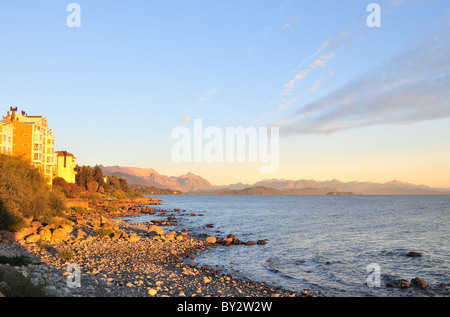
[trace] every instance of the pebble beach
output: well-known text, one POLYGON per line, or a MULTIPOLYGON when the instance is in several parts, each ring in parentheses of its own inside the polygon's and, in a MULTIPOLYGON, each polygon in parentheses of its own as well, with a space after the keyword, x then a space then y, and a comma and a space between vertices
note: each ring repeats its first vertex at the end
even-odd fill
MULTIPOLYGON (((190 235, 190 230, 177 223, 173 213, 163 227, 160 222, 138 223, 126 221, 120 218, 145 212, 151 214, 161 211, 147 207, 125 207, 118 213, 111 214, 106 212, 73 217, 66 224, 63 219, 59 226, 31 223, 29 234, 0 242, 0 255, 9 257, 18 256, 25 256, 31 260, 31 264, 11 268, 31 279, 34 284, 44 283, 47 296, 66 297, 285 297, 308 296, 308 289, 299 295, 262 283, 234 277, 217 267, 207 266, 197 267, 189 261, 194 259, 198 253, 217 247, 264 247, 264 245, 255 245, 225 246, 208 237, 190 235), (62 237, 54 233, 66 230, 67 235, 62 237), (78 281, 74 283, 76 279, 74 274, 78 274, 78 281)), ((3 270, 9 265, 2 265, 3 270)))

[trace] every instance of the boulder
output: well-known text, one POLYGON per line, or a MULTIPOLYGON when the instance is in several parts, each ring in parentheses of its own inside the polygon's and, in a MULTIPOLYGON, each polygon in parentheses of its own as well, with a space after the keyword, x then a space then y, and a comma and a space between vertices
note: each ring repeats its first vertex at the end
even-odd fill
POLYGON ((18 240, 22 239, 29 235, 34 234, 37 232, 37 228, 33 227, 29 227, 19 230, 16 234, 16 236, 18 240))
POLYGON ((33 234, 28 236, 27 237, 25 240, 27 243, 36 243, 40 242, 41 238, 42 237, 38 234, 33 234))
POLYGON ((387 282, 386 287, 392 288, 396 288, 397 286, 397 284, 393 283, 388 283, 387 282))
POLYGON ((410 287, 410 285, 407 281, 403 280, 401 280, 400 285, 401 288, 406 288, 410 287))
POLYGON ((412 278, 411 283, 414 284, 416 286, 421 287, 419 288, 426 289, 427 287, 427 283, 419 277, 417 277, 413 279, 412 278))
POLYGON ((253 241, 249 241, 245 244, 249 246, 249 245, 253 245, 257 244, 253 241))
POLYGON ((59 225, 60 226, 64 226, 66 223, 66 219, 62 217, 58 216, 52 218, 52 222, 53 222, 59 225))
POLYGON ((171 231, 173 232, 169 232, 165 234, 165 239, 170 241, 175 240, 175 232, 171 231))
POLYGON ((86 234, 83 230, 79 229, 78 228, 77 235, 77 239, 84 239, 82 238, 86 237, 86 234))
POLYGON ((68 233, 71 233, 73 230, 74 232, 74 230, 73 226, 69 225, 65 224, 67 225, 63 225, 61 229, 68 233))
POLYGON ((0 242, 13 242, 17 241, 17 235, 15 233, 8 231, 4 230, 0 230, 0 242))
POLYGON ((217 241, 216 237, 212 236, 210 236, 206 238, 206 242, 212 244, 216 243, 217 241))
POLYGON ((225 245, 230 245, 233 241, 233 239, 231 238, 225 238, 222 240, 222 244, 225 245))
POLYGON ((422 257, 422 253, 416 252, 409 252, 409 253, 405 255, 408 257, 422 257))
POLYGON ((101 219, 91 219, 90 225, 94 227, 100 227, 102 224, 101 219))
POLYGON ((83 226, 87 225, 87 221, 84 219, 77 219, 77 224, 80 225, 85 225, 83 226))
POLYGON ((160 234, 164 234, 164 230, 160 227, 155 225, 149 225, 148 230, 147 228, 147 233, 153 233, 160 234))
POLYGON ((263 245, 267 243, 265 240, 258 240, 257 243, 259 245, 263 245))
POLYGON ((134 232, 128 237, 130 238, 128 238, 130 242, 132 242, 139 241, 140 237, 134 232))
POLYGON ((114 241, 119 240, 122 236, 123 235, 119 232, 115 232, 111 234, 110 237, 112 241, 114 241))
POLYGON ((52 233, 50 229, 43 229, 39 231, 39 234, 42 241, 50 241, 52 236, 52 233))
POLYGON ((52 237, 52 241, 55 242, 62 242, 66 241, 70 239, 70 236, 65 230, 61 229, 56 229, 53 233, 52 237))

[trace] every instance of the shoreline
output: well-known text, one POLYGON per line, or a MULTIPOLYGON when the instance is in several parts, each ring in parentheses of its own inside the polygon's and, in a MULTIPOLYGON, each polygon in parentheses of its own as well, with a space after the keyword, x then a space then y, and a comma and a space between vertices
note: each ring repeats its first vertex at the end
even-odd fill
MULTIPOLYGON (((67 241, 30 242, 30 235, 22 237, 15 242, 0 242, 0 256, 28 255, 34 264, 15 268, 36 283, 43 282, 47 284, 46 291, 50 296, 75 297, 290 297, 311 296, 306 289, 301 295, 276 287, 271 287, 263 282, 256 282, 226 274, 219 268, 206 265, 199 267, 189 261, 201 252, 208 252, 209 248, 220 247, 219 242, 209 243, 205 237, 189 234, 190 228, 181 228, 178 223, 175 231, 167 232, 166 226, 175 224, 176 217, 169 216, 169 225, 157 221, 150 223, 140 223, 125 221, 118 218, 130 217, 142 214, 154 214, 158 212, 172 213, 177 211, 156 210, 139 202, 113 213, 105 211, 84 216, 71 214, 71 222, 53 230, 53 236, 55 231, 70 226, 67 241), (68 287, 68 281, 73 281, 69 266, 75 264, 80 268, 80 287, 68 287), (152 225, 164 230, 164 232, 147 232, 152 225), (63 253, 70 254, 70 258, 61 257, 63 253)), ((42 234, 46 228, 41 225, 36 231, 42 234)), ((262 246, 241 246, 245 247, 264 247, 262 246)))

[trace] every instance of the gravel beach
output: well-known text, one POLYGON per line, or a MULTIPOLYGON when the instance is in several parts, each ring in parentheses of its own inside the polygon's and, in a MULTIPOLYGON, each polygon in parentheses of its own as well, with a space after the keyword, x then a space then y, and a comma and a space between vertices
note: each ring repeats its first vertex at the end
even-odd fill
MULTIPOLYGON (((106 213, 73 217, 69 224, 62 223, 60 228, 35 225, 36 229, 34 236, 38 235, 42 238, 38 241, 32 239, 33 234, 21 237, 16 241, 0 242, 0 255, 11 257, 25 255, 34 263, 14 268, 36 284, 45 282, 47 294, 51 296, 74 297, 257 297, 294 297, 296 294, 255 282, 236 278, 222 272, 220 268, 207 266, 197 267, 189 262, 200 252, 206 252, 213 247, 225 247, 220 244, 207 242, 205 237, 193 236, 189 234, 189 228, 184 228, 179 224, 170 230, 162 229, 170 227, 156 226, 159 222, 141 223, 128 222, 117 218, 139 214, 140 208, 129 208, 121 213, 111 215, 106 213), (54 239, 55 232, 65 228, 68 233, 66 238, 54 239), (51 231, 53 236, 46 242, 41 239, 46 236, 45 230, 51 231)), ((159 212, 148 207, 141 209, 147 213, 159 212)), ((265 246, 239 246, 241 247, 263 247, 265 246)), ((305 290, 300 296, 308 295, 305 290)))

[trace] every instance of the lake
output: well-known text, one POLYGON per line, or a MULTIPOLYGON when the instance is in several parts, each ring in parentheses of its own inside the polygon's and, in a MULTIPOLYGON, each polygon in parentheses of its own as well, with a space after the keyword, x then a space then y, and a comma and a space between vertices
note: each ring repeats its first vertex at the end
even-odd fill
MULTIPOLYGON (((201 254, 193 261, 200 265, 217 265, 233 275, 281 287, 299 293, 305 288, 329 296, 415 296, 450 296, 449 287, 440 283, 450 284, 450 196, 158 196, 163 202, 159 209, 172 210, 176 208, 187 211, 174 214, 182 226, 192 229, 192 233, 204 233, 222 238, 231 233, 243 241, 254 241, 267 239, 267 244, 250 246, 219 246, 201 254), (386 287, 387 283, 399 283, 400 279, 409 282, 416 277, 420 277, 428 283, 428 288, 424 290, 412 286, 406 289, 386 287), (421 257, 406 257, 410 251, 423 253, 421 257), (375 283, 372 287, 367 285, 367 281, 375 283), (204 227, 208 224, 213 224, 213 228, 204 227), (198 216, 189 216, 192 211, 198 216)), ((144 215, 133 217, 133 221, 148 221, 158 216, 144 215)), ((180 230, 180 227, 165 227, 165 230, 180 230)))

